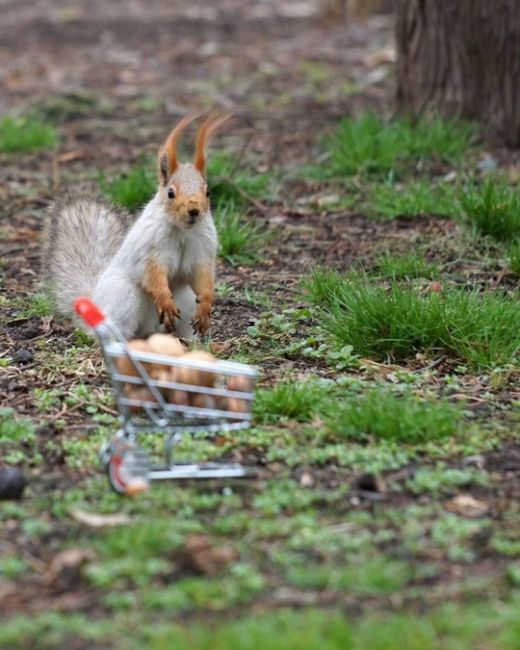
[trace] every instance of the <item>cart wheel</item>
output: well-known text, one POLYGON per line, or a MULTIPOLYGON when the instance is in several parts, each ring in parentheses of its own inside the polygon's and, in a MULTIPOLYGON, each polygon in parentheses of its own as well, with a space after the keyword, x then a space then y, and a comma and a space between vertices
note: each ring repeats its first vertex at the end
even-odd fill
POLYGON ((116 493, 128 496, 133 496, 149 489, 150 484, 148 479, 149 463, 147 455, 141 448, 134 444, 120 441, 113 449, 107 464, 106 463, 107 472, 110 484, 116 493))

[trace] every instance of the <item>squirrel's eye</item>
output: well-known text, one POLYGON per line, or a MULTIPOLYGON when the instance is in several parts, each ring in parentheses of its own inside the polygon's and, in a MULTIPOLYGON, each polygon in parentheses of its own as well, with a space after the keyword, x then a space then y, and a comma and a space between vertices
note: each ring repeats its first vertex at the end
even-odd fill
POLYGON ((208 189, 206 189, 206 197, 209 197, 210 195, 210 190, 208 189))
POLYGON ((174 199, 175 197, 175 191, 174 189, 170 187, 168 190, 168 198, 170 199, 174 199))

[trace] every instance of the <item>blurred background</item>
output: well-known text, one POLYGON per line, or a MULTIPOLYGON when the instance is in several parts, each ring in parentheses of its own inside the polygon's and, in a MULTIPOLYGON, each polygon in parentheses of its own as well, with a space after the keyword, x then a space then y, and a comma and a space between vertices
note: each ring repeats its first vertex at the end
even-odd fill
POLYGON ((88 158, 107 167, 113 159, 120 164, 128 143, 153 151, 177 117, 189 111, 219 107, 233 111, 240 119, 234 133, 242 144, 244 134, 249 135, 248 148, 260 155, 264 164, 290 164, 309 158, 309 149, 317 132, 339 117, 370 108, 393 111, 395 50, 390 0, 220 0, 212 3, 196 3, 185 0, 79 0, 73 3, 62 0, 0 0, 0 114, 29 113, 60 126, 64 148, 74 150, 88 148, 88 158))

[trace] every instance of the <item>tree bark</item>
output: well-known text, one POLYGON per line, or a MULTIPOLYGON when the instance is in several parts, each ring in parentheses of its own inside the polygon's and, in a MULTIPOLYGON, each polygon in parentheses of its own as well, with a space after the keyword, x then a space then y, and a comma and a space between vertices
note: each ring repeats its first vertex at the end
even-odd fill
POLYGON ((396 36, 398 56, 397 75, 397 102, 399 111, 415 117, 428 113, 481 121, 487 131, 493 132, 512 146, 520 146, 520 0, 396 0, 396 36))

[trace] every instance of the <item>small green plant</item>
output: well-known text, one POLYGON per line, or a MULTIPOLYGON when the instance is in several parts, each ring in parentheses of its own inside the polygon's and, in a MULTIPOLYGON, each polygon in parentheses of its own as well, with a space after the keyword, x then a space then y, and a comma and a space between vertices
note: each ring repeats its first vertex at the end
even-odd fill
POLYGON ((447 184, 434 184, 429 180, 419 180, 406 184, 397 184, 392 180, 384 183, 374 183, 370 184, 369 194, 370 198, 366 205, 367 212, 372 213, 376 216, 382 216, 392 218, 398 216, 412 216, 429 214, 447 216, 454 216, 456 212, 456 205, 454 188, 447 184))
POLYGON ((360 594, 390 594, 403 588, 412 576, 411 568, 405 563, 395 561, 391 562, 381 558, 349 563, 344 566, 322 564, 318 565, 298 565, 290 567, 288 573, 289 581, 300 588, 343 590, 360 594))
POLYGON ((26 318, 36 317, 41 317, 53 314, 55 312, 55 308, 53 300, 51 296, 44 293, 34 293, 25 300, 21 300, 20 305, 24 307, 19 316, 26 318))
POLYGON ((0 151, 8 153, 30 151, 53 148, 59 139, 56 131, 53 127, 38 120, 25 117, 14 118, 7 116, 0 120, 0 151))
POLYGON ((447 402, 430 399, 422 399, 410 393, 398 395, 385 388, 369 390, 359 396, 351 396, 344 400, 335 402, 330 410, 331 416, 325 420, 327 429, 332 435, 361 441, 373 438, 380 440, 419 444, 452 436, 461 425, 461 410, 447 402))
POLYGON ((30 117, 54 124, 57 124, 72 120, 108 114, 114 111, 114 105, 109 99, 83 90, 76 90, 67 92, 50 94, 32 103, 28 113, 30 117))
POLYGON ((291 380, 286 380, 278 383, 273 388, 257 390, 254 405, 254 414, 258 422, 265 424, 277 423, 280 418, 288 418, 300 421, 308 421, 313 417, 319 404, 324 398, 328 391, 328 383, 316 381, 299 382, 291 380))
POLYGON ((454 489, 473 485, 486 486, 489 482, 489 475, 485 472, 472 467, 462 469, 446 467, 442 462, 433 467, 423 467, 418 469, 411 480, 407 481, 407 487, 416 494, 429 493, 437 495, 447 492, 452 492, 454 489))
POLYGON ((154 194, 157 184, 156 174, 152 166, 143 162, 131 169, 128 173, 121 175, 110 181, 107 180, 104 175, 100 175, 99 180, 101 191, 115 203, 125 208, 131 212, 136 212, 146 204, 154 194))
POLYGON ((386 124, 378 115, 366 114, 356 118, 347 118, 341 122, 337 131, 329 141, 328 145, 331 157, 331 175, 384 174, 396 169, 403 164, 435 159, 450 162, 456 162, 470 145, 474 127, 466 123, 445 121, 437 119, 428 122, 423 121, 414 126, 407 120, 396 120, 386 124))
POLYGON ((480 186, 469 186, 462 191, 460 199, 462 218, 473 230, 478 235, 491 237, 499 242, 511 242, 520 237, 520 196, 517 189, 510 186, 505 180, 498 177, 488 176, 480 186))
POLYGON ((217 206, 214 212, 214 218, 219 238, 219 256, 231 265, 240 264, 244 265, 251 264, 258 260, 262 249, 268 238, 267 232, 258 225, 244 216, 232 201, 221 201, 217 206))
POLYGON ((446 289, 440 293, 420 293, 412 287, 394 286, 389 290, 370 281, 363 274, 344 276, 336 271, 317 269, 305 283, 306 296, 318 309, 320 324, 340 345, 351 345, 357 354, 381 360, 389 359, 400 360, 410 359, 419 352, 447 352, 478 368, 510 364, 520 349, 520 305, 517 298, 490 292, 465 291, 458 289, 446 289))
POLYGON ((428 263, 423 257, 415 253, 410 253, 399 256, 391 256, 388 252, 376 259, 377 267, 380 273, 386 277, 396 280, 418 278, 423 278, 432 279, 439 276, 439 269, 433 264, 428 263))
POLYGON ((14 418, 15 413, 13 409, 9 408, 2 408, 0 411, 0 445, 10 443, 34 439, 35 433, 33 422, 27 418, 14 418))

